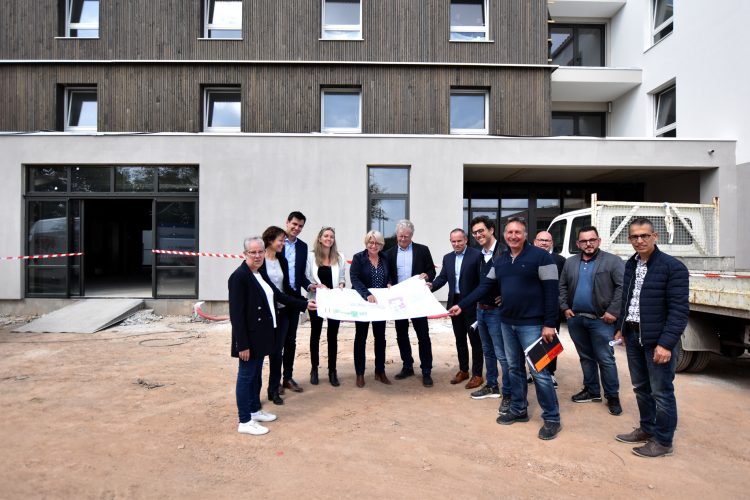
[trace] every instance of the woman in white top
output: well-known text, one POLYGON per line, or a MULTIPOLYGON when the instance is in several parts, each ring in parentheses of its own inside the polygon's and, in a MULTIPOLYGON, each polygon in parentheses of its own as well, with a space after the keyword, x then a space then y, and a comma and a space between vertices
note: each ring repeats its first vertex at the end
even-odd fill
MULTIPOLYGON (((313 286, 308 298, 314 300, 316 293, 315 288, 344 288, 346 283, 345 274, 345 262, 343 254, 337 251, 334 227, 322 227, 313 245, 313 250, 309 252, 306 269, 306 276, 313 286)), ((323 322, 316 312, 310 311, 311 330, 310 341, 311 371, 310 380, 312 385, 317 385, 319 381, 318 373, 319 357, 319 345, 323 322)), ((327 319, 328 362, 329 380, 332 386, 339 386, 336 369, 337 347, 337 336, 340 324, 339 320, 327 319)))
MULTIPOLYGON (((292 289, 289 283, 288 263, 284 254, 284 239, 286 234, 282 228, 275 226, 270 226, 263 233, 262 238, 265 245, 265 257, 262 268, 274 285, 285 294, 298 298, 302 297, 292 289)), ((300 313, 296 308, 287 308, 280 304, 273 351, 269 355, 268 399, 278 406, 284 403, 279 392, 279 386, 281 382, 283 349, 290 322, 290 317, 300 313)))

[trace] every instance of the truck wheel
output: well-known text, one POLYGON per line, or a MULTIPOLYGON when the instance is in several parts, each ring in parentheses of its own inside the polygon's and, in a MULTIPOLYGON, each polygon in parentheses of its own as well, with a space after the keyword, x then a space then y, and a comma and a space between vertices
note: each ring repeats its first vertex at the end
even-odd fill
POLYGON ((693 351, 693 360, 689 365, 686 370, 687 372, 696 373, 703 371, 707 366, 710 360, 711 353, 708 351, 693 351))
POLYGON ((692 362, 693 358, 694 352, 690 351, 685 351, 682 346, 682 341, 680 340, 677 346, 677 355, 676 372, 680 372, 685 371, 692 362))

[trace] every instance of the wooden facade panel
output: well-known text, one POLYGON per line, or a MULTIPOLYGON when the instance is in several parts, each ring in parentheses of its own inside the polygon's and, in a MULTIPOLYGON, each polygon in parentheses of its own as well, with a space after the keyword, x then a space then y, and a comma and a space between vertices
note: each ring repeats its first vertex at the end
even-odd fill
POLYGON ((96 85, 98 94, 98 130, 106 132, 201 132, 203 92, 206 85, 236 85, 242 88, 242 132, 307 133, 320 131, 320 91, 325 86, 354 86, 362 89, 362 133, 397 134, 449 134, 449 101, 451 87, 488 88, 490 96, 489 128, 492 135, 542 136, 548 134, 550 110, 549 70, 545 68, 507 68, 432 66, 410 66, 231 64, 124 64, 112 65, 92 64, 70 65, 0 65, 0 103, 5 111, 0 115, 0 131, 31 131, 60 129, 60 87, 76 85, 96 85))
POLYGON ((547 0, 491 0, 488 15, 490 43, 450 42, 450 0, 362 0, 363 41, 321 41, 321 0, 243 0, 243 39, 226 41, 202 39, 202 0, 136 0, 100 2, 100 39, 58 39, 63 33, 60 11, 64 12, 64 0, 7 0, 0 11, 0 59, 23 60, 253 60, 451 62, 460 63, 521 64, 547 64, 547 0))

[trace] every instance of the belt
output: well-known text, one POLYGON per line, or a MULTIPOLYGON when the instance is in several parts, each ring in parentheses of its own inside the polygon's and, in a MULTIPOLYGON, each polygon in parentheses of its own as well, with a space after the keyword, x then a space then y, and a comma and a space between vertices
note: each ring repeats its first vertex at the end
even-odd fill
POLYGON ((626 321, 625 323, 631 331, 638 333, 640 332, 640 324, 641 323, 637 322, 626 321))
POLYGON ((574 311, 575 316, 580 316, 589 319, 595 320, 600 319, 599 317, 594 314, 585 312, 578 312, 574 311))
POLYGON ((497 309, 497 306, 492 305, 488 305, 479 303, 478 305, 477 303, 478 308, 482 310, 493 310, 497 309))

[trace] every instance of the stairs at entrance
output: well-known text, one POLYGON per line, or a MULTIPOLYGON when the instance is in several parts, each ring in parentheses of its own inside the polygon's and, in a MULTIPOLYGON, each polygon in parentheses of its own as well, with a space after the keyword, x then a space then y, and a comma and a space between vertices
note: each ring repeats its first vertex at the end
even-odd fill
POLYGON ((144 301, 140 299, 84 299, 47 314, 13 330, 14 332, 27 333, 94 333, 122 321, 144 307, 144 301))

